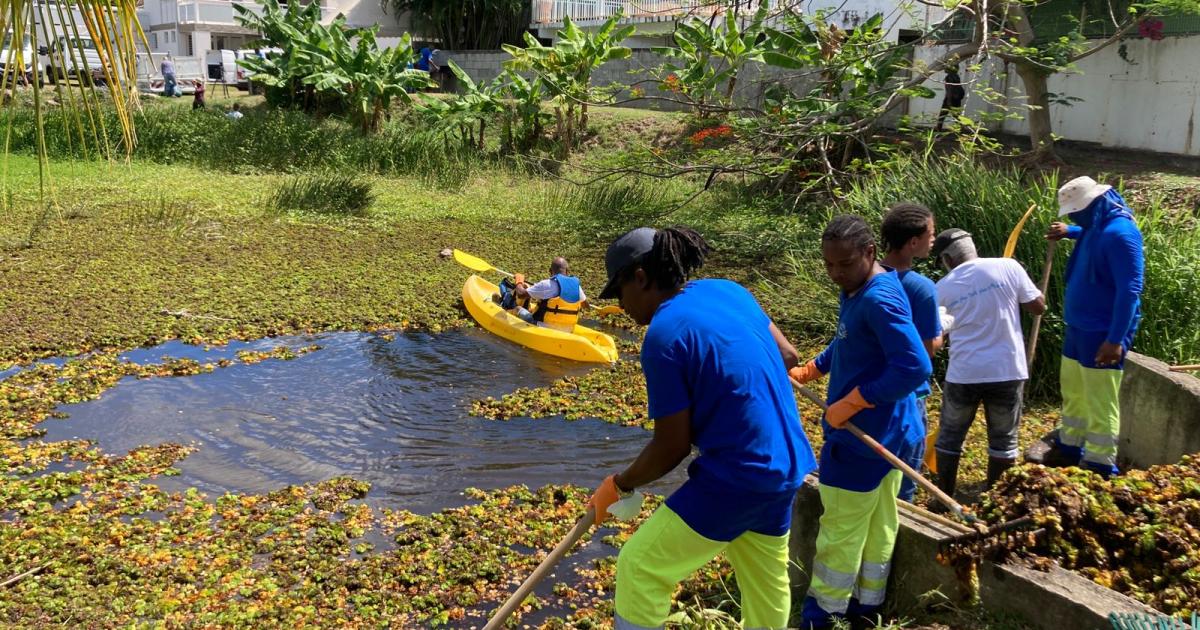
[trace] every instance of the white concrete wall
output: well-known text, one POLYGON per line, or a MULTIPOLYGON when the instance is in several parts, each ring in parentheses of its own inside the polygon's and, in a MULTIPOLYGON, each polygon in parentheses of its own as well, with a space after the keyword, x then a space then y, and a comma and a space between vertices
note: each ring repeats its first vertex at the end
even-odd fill
MULTIPOLYGON (((1048 88, 1051 93, 1083 99, 1071 106, 1052 105, 1050 109, 1054 132, 1069 140, 1099 143, 1103 146, 1200 156, 1200 131, 1196 124, 1200 106, 1200 36, 1183 36, 1159 40, 1137 39, 1126 42, 1127 56, 1135 63, 1130 63, 1121 58, 1115 45, 1079 62, 1077 73, 1059 73, 1050 78, 1048 88)), ((1028 127, 1022 106, 1025 102, 1021 81, 1012 68, 998 61, 988 61, 980 77, 963 71, 963 80, 978 83, 967 86, 969 114, 988 107, 978 95, 977 84, 986 83, 1006 94, 1013 111, 1021 114, 1020 119, 1003 121, 1003 131, 1015 134, 1027 134, 1028 127)), ((935 99, 914 99, 909 108, 910 114, 927 124, 935 117, 941 103, 943 90, 940 73, 927 85, 939 93, 935 99)), ((916 63, 928 62, 939 57, 952 45, 917 48, 916 63)))
POLYGON ((401 16, 399 23, 393 10, 385 14, 378 0, 329 0, 325 5, 327 14, 330 20, 339 13, 344 14, 349 25, 358 27, 371 26, 376 24, 380 25, 379 35, 397 37, 410 29, 408 16, 401 16))

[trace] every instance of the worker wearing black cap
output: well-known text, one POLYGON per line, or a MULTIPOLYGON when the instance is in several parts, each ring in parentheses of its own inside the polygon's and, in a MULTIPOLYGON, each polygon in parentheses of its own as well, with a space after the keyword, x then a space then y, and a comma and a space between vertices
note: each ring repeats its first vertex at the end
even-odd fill
POLYGON ((600 298, 618 298, 625 311, 640 325, 648 325, 640 358, 646 381, 649 415, 655 421, 652 439, 624 471, 606 478, 589 502, 599 523, 608 516, 608 508, 635 489, 666 475, 696 448, 699 452, 687 470, 689 479, 666 500, 626 543, 618 556, 615 598, 615 629, 661 628, 666 620, 677 584, 722 552, 732 565, 740 589, 742 622, 745 628, 786 628, 790 611, 788 535, 794 494, 816 461, 802 428, 787 370, 797 365, 799 356, 744 287, 724 279, 686 280, 703 263, 710 248, 699 234, 687 228, 638 228, 619 237, 606 251, 607 281, 600 298))

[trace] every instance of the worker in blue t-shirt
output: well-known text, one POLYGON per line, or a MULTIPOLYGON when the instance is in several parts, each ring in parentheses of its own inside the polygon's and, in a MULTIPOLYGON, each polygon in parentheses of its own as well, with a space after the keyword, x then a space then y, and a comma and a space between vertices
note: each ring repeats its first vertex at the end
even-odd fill
POLYGON ((788 628, 790 602, 788 538, 793 498, 804 477, 816 467, 813 454, 802 428, 786 367, 798 363, 798 355, 746 289, 731 281, 716 279, 685 281, 703 262, 709 248, 700 235, 687 228, 638 228, 615 239, 606 252, 607 282, 600 297, 618 297, 623 308, 639 325, 648 325, 641 353, 650 417, 654 419, 653 437, 626 470, 606 478, 589 501, 599 523, 608 516, 608 508, 638 487, 663 477, 688 456, 694 446, 699 452, 688 468, 688 478, 622 547, 616 565, 615 628, 660 628, 667 619, 676 585, 721 552, 732 563, 741 595, 742 623, 747 628, 788 628))
MULTIPOLYGON (((935 236, 935 226, 933 212, 921 203, 904 202, 892 205, 882 219, 881 236, 887 251, 881 264, 896 271, 909 301, 913 322, 931 360, 943 344, 943 338, 936 287, 930 279, 912 269, 914 258, 929 257, 935 236)), ((921 422, 913 425, 922 438, 913 442, 913 448, 896 453, 915 470, 921 470, 925 459, 926 437, 928 426, 926 399, 932 390, 927 380, 915 391, 921 422)), ((912 503, 915 492, 915 483, 906 477, 901 482, 899 498, 912 503)))
POLYGON ((808 382, 829 374, 828 406, 823 425, 825 439, 820 458, 820 491, 823 507, 812 573, 813 579, 802 610, 802 628, 828 628, 840 617, 872 619, 883 602, 899 523, 896 502, 902 474, 852 434, 841 430, 849 420, 892 452, 903 452, 918 433, 913 426, 921 421, 914 391, 929 379, 932 369, 930 359, 912 322, 908 300, 897 274, 884 269, 876 260, 876 247, 871 229, 862 218, 844 215, 833 218, 822 235, 822 251, 829 277, 842 289, 836 337, 816 359, 789 371, 797 381, 808 382))

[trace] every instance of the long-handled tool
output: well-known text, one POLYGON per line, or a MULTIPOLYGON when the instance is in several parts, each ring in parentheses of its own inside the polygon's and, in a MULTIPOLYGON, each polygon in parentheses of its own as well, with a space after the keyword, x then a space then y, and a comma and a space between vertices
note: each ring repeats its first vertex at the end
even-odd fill
MULTIPOLYGON (((861 430, 851 422, 847 422, 843 428, 849 431, 870 447, 879 455, 950 509, 954 515, 969 524, 975 524, 978 519, 963 508, 963 506, 902 460, 888 450, 872 437, 861 430)), ((791 379, 794 386, 804 397, 819 406, 822 410, 827 411, 828 406, 817 394, 794 379, 791 379)))
POLYGON ((500 630, 508 618, 524 601, 538 584, 557 564, 566 553, 588 532, 595 520, 595 512, 590 506, 585 515, 578 520, 573 528, 568 534, 533 571, 530 575, 492 616, 483 630, 500 630))
MULTIPOLYGON (((1057 241, 1050 240, 1048 243, 1041 281, 1039 289, 1044 299, 1048 287, 1057 241)), ((1032 369, 1037 343, 1038 336, 1042 319, 1042 314, 1034 316, 1032 321, 1027 349, 1027 368, 1032 369)))
POLYGON ((457 249, 453 249, 453 256, 456 261, 466 267, 475 271, 482 272, 494 271, 511 278, 515 275, 495 267, 486 261, 480 258, 457 249))
POLYGON ((1191 365, 1184 365, 1170 366, 1168 371, 1175 372, 1200 371, 1200 364, 1193 364, 1191 365))

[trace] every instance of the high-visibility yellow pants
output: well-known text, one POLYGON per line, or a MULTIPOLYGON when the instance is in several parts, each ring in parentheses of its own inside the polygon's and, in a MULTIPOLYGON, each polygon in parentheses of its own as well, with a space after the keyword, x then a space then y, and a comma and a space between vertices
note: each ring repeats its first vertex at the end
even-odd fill
POLYGON ((712 540, 697 533, 666 505, 661 505, 620 550, 617 563, 615 605, 616 611, 615 630, 639 630, 661 628, 670 614, 671 598, 678 583, 722 552, 732 565, 741 597, 742 622, 745 629, 781 629, 787 627, 790 610, 790 586, 788 572, 788 534, 774 537, 747 531, 728 543, 712 540))
POLYGON ((1058 438, 1060 451, 1073 458, 1081 458, 1083 466, 1106 475, 1116 474, 1120 425, 1119 392, 1124 370, 1116 369, 1086 367, 1076 360, 1064 356, 1061 361, 1060 381, 1063 404, 1058 438))
POLYGON ((802 628, 824 628, 832 625, 834 618, 853 614, 867 614, 883 604, 899 522, 896 499, 901 480, 901 471, 894 470, 887 474, 876 488, 868 492, 856 492, 821 484, 819 489, 824 511, 820 521, 810 587, 804 604, 802 628))

